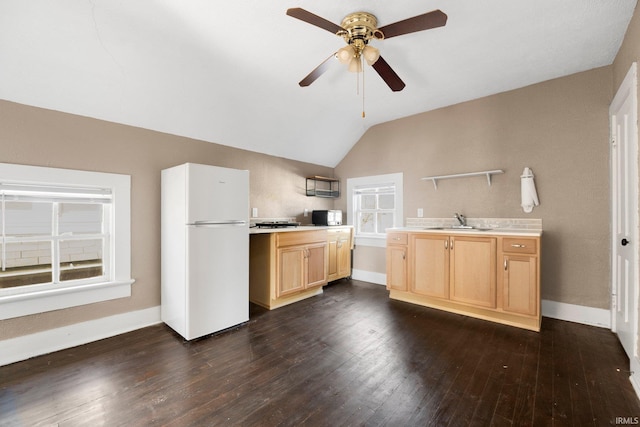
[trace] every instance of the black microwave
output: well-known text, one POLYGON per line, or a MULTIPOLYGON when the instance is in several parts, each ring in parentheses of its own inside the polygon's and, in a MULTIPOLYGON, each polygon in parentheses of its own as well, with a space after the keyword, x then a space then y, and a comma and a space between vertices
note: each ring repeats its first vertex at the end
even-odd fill
POLYGON ((312 222, 314 225, 325 226, 329 226, 342 225, 342 210, 312 210, 312 222))

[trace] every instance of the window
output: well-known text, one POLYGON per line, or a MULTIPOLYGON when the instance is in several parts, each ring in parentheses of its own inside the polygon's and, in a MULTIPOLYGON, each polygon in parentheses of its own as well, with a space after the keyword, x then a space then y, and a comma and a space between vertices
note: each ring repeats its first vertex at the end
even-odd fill
POLYGON ((347 198, 348 220, 349 224, 354 225, 356 239, 356 243, 368 246, 385 246, 385 230, 388 228, 402 226, 403 214, 402 208, 403 200, 402 194, 403 192, 402 173, 393 174, 347 179, 347 186, 348 200, 347 198))
POLYGON ((0 164, 0 319, 8 318, 129 296, 132 282, 130 276, 130 176, 123 175, 6 164, 0 164))
POLYGON ((0 182, 0 289, 41 284, 56 284, 81 280, 88 283, 110 280, 109 261, 109 236, 111 212, 111 190, 79 187, 66 187, 42 185, 10 184, 0 182))
POLYGON ((385 234, 386 229, 394 226, 395 220, 395 185, 378 186, 361 188, 354 189, 354 205, 356 208, 356 222, 355 227, 357 235, 380 235, 385 234))

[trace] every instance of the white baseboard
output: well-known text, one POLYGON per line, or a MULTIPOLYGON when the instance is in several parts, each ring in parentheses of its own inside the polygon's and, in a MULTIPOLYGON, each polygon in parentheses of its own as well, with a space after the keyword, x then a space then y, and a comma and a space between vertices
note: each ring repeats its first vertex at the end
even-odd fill
POLYGON ((594 326, 611 329, 611 314, 610 310, 577 305, 547 300, 541 300, 541 306, 542 316, 556 319, 569 321, 594 326))
POLYGON ((637 356, 630 359, 630 375, 629 379, 638 398, 640 398, 640 361, 637 356))
POLYGON ((160 323, 160 306, 150 308, 107 317, 23 336, 0 341, 0 366, 2 366, 41 355, 110 337, 160 323))
POLYGON ((386 286, 386 273, 380 273, 356 269, 352 269, 352 279, 359 280, 381 285, 386 286))

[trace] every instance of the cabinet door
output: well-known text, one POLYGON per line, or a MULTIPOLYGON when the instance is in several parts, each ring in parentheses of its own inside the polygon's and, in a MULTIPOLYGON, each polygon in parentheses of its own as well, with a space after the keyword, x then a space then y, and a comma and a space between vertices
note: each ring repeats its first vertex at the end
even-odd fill
POLYGON ((538 305, 537 258, 532 256, 512 255, 503 255, 503 309, 506 311, 528 315, 537 315, 538 305))
POLYGON ((387 260, 386 272, 387 284, 387 289, 405 291, 407 290, 407 246, 401 245, 389 245, 386 250, 387 260))
POLYGON ((277 275, 277 287, 276 291, 277 297, 285 296, 303 290, 305 286, 305 275, 306 247, 292 246, 290 247, 280 248, 277 250, 278 268, 277 275))
POLYGON ((420 234, 422 235, 411 235, 412 254, 411 265, 411 275, 410 286, 413 293, 441 298, 449 298, 449 236, 443 235, 434 235, 420 234))
POLYGON ((486 237, 450 236, 450 254, 451 258, 450 269, 450 300, 491 308, 496 308, 496 238, 486 237))
POLYGON ((328 240, 328 280, 331 281, 335 280, 339 277, 338 270, 339 272, 338 263, 338 246, 339 236, 335 233, 329 233, 328 240))
POLYGON ((305 288, 307 288, 324 285, 327 281, 327 243, 318 243, 318 244, 306 246, 305 261, 306 279, 305 288))
POLYGON ((337 278, 341 278, 350 276, 351 272, 351 255, 350 236, 350 232, 342 232, 338 234, 337 247, 337 251, 336 256, 337 262, 337 278))

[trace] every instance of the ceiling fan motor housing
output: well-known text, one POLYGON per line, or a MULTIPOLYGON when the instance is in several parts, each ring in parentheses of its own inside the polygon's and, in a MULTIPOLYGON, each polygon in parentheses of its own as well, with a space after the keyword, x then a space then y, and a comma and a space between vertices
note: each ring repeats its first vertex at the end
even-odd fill
POLYGON ((358 45, 367 44, 370 39, 383 39, 384 35, 381 31, 377 29, 377 20, 375 16, 366 12, 357 12, 348 15, 344 18, 341 24, 344 31, 339 31, 337 35, 342 36, 348 44, 354 44, 358 45))

